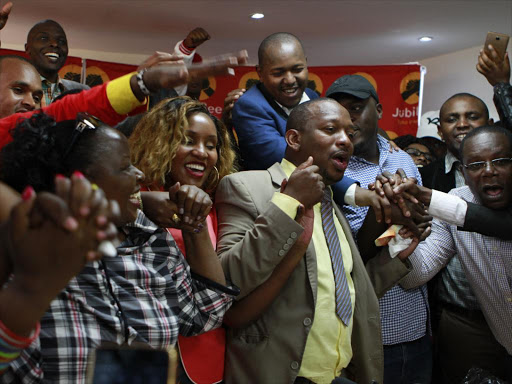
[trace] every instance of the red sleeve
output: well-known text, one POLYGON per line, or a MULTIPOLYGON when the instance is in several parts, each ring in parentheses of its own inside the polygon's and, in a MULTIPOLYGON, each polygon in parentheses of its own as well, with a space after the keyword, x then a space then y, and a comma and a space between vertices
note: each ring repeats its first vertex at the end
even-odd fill
POLYGON ((16 114, 0 119, 0 149, 12 140, 10 130, 14 128, 19 119, 27 118, 41 111, 51 116, 57 121, 71 120, 76 118, 77 113, 82 112, 86 112, 98 118, 108 125, 113 126, 125 119, 128 115, 120 115, 113 109, 107 97, 106 87, 108 83, 94 87, 92 89, 83 91, 77 94, 72 94, 45 107, 40 110, 16 114))

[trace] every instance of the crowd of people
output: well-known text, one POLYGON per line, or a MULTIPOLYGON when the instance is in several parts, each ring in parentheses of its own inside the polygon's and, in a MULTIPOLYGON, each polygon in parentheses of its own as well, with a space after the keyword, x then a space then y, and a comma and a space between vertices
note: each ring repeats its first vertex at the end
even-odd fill
MULTIPOLYGON (((29 30, 25 47, 28 57, 0 56, 0 280, 0 383, 86 383, 93 351, 106 345, 178 350, 177 383, 257 383, 458 384, 474 372, 500 383, 512 382, 512 93, 509 58, 488 45, 475 60, 477 69, 491 84, 500 122, 490 121, 488 107, 475 95, 458 92, 440 104, 439 139, 409 135, 390 140, 379 123, 384 109, 373 85, 361 75, 344 75, 332 83, 322 98, 308 88, 308 65, 300 38, 286 32, 272 33, 259 44, 257 70, 260 81, 247 90, 237 89, 227 93, 221 120, 211 114, 198 98, 205 77, 228 74, 248 60, 245 50, 203 60, 195 50, 211 38, 204 28, 195 28, 169 53, 157 52, 142 63, 136 72, 91 88, 57 75, 68 55, 68 40, 60 23, 44 19, 29 30)), ((5 27, 13 4, 7 3, 0 12, 0 29, 5 27)))

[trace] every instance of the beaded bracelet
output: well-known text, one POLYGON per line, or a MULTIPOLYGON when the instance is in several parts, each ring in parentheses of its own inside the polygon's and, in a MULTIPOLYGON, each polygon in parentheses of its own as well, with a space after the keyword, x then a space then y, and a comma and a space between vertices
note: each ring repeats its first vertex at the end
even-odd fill
POLYGON ((20 356, 21 351, 31 345, 34 340, 36 340, 40 332, 40 323, 38 322, 34 331, 27 337, 20 336, 11 331, 1 320, 0 323, 0 372, 6 370, 11 362, 20 356))
POLYGON ((138 72, 136 76, 137 82, 138 85, 141 91, 144 95, 149 96, 151 92, 149 91, 144 82, 143 77, 144 73, 148 70, 147 69, 146 67, 138 72))

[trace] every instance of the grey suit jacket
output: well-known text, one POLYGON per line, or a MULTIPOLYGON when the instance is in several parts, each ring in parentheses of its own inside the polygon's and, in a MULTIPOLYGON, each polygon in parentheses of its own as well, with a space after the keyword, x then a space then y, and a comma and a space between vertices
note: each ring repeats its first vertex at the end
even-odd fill
POLYGON ((64 90, 69 90, 76 89, 87 90, 91 88, 88 85, 77 82, 70 80, 64 79, 60 79, 61 82, 64 87, 64 90))
MULTIPOLYGON (((293 245, 303 229, 300 225, 270 201, 275 191, 279 191, 281 181, 287 177, 278 163, 265 171, 242 172, 223 178, 218 188, 215 201, 218 212, 218 251, 226 276, 242 290, 239 299, 244 297, 267 279, 289 249, 286 244, 293 245)), ((260 318, 242 329, 228 329, 225 374, 225 383, 293 383, 298 373, 309 331, 314 320, 317 289, 317 266, 314 245, 311 243, 301 263, 297 266, 279 295, 260 318)), ((383 383, 383 354, 378 301, 377 296, 381 296, 409 272, 408 265, 396 259, 383 264, 377 258, 369 262, 365 268, 351 234, 348 223, 336 206, 335 211, 349 242, 354 262, 352 274, 356 292, 356 298, 352 338, 353 358, 349 366, 343 373, 359 384, 383 383)))

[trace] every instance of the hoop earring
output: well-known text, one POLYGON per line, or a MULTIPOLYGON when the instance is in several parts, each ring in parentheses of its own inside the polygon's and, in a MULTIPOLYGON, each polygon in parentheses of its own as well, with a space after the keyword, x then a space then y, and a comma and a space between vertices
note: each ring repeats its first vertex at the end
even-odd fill
POLYGON ((205 189, 206 192, 214 191, 216 188, 218 184, 220 179, 220 175, 218 170, 216 166, 214 166, 213 169, 215 171, 214 178, 212 181, 210 181, 205 189))

